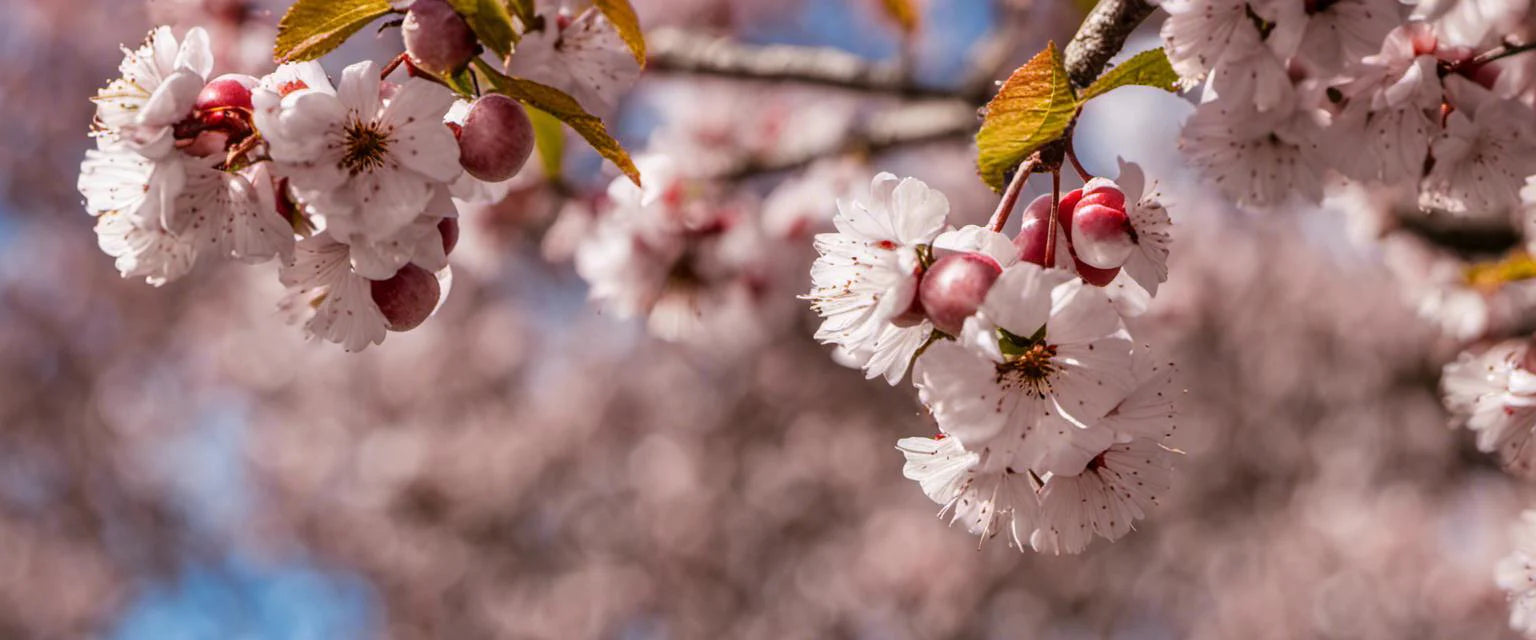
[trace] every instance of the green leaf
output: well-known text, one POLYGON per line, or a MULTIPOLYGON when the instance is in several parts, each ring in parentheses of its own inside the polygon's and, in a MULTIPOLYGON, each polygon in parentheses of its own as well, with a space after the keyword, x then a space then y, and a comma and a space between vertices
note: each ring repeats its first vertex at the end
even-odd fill
POLYGON ((535 19, 535 9, 533 5, 533 0, 510 0, 510 6, 515 16, 519 18, 526 27, 532 25, 535 19))
POLYGON ((274 60, 278 63, 313 60, 333 50, 369 23, 392 10, 387 0, 297 0, 288 10, 280 21, 274 47, 274 60))
POLYGON ((558 89, 520 78, 509 77, 497 71, 482 59, 475 59, 475 66, 491 83, 497 91, 547 113, 570 127, 580 135, 601 155, 612 162, 638 186, 641 181, 641 176, 626 150, 607 131, 601 119, 588 113, 575 99, 558 89))
POLYGON ((466 67, 455 73, 442 76, 442 80, 451 87, 458 96, 466 99, 473 100, 477 93, 472 70, 466 67))
POLYGON ((462 15, 480 41, 504 61, 511 53, 514 45, 519 39, 518 32, 514 27, 510 10, 506 0, 450 0, 451 6, 462 15))
POLYGON ((637 14, 628 0, 595 0, 595 5, 613 26, 621 38, 629 47, 638 64, 643 68, 646 62, 646 47, 637 14))
POLYGON ((564 130, 559 120, 547 113, 535 108, 527 109, 533 128, 537 150, 543 170, 547 177, 556 181, 562 179, 564 146, 565 139, 564 130))
POLYGON ((1163 49, 1159 48, 1141 52, 1104 73, 1087 88, 1079 98, 1082 102, 1122 86, 1135 85, 1154 87, 1172 92, 1178 89, 1179 77, 1170 64, 1163 49))
POLYGON ((986 107, 986 113, 976 139, 978 150, 978 170, 983 180, 995 190, 1001 191, 1006 181, 1006 174, 1042 146, 1059 138, 1069 127, 1075 115, 1078 104, 1054 43, 1049 43, 1047 48, 1013 72, 986 107))
POLYGON ((912 0, 881 0, 882 7, 888 16, 897 23, 903 32, 910 34, 917 31, 920 20, 920 15, 912 0))

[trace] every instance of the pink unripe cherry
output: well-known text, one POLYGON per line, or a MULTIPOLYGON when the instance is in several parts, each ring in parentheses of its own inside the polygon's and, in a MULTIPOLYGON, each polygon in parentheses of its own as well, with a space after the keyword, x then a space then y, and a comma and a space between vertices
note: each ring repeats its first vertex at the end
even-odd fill
POLYGON ((224 74, 207 83, 196 98, 194 105, 196 110, 205 112, 217 109, 234 108, 252 110, 252 88, 257 83, 255 78, 240 74, 224 74))
POLYGON ((1042 194, 1030 203, 1022 213, 1021 227, 1013 242, 1020 252, 1019 260, 1045 266, 1045 258, 1051 201, 1051 194, 1042 194))
POLYGON ((952 254, 938 259, 926 271, 919 287, 918 299, 928 318, 938 330, 950 335, 959 335, 967 318, 976 312, 985 299, 990 288, 1003 271, 1000 264, 990 256, 974 252, 952 254))
POLYGON ((474 34, 463 18, 444 0, 415 0, 409 9, 401 27, 402 36, 407 53, 415 64, 431 72, 443 74, 452 73, 460 69, 470 61, 476 53, 476 42, 474 34))
POLYGON ((534 149, 534 135, 531 122, 522 106, 509 97, 498 94, 489 94, 478 99, 474 102, 458 132, 461 165, 472 176, 485 182, 500 182, 511 178, 522 168, 534 149))
MULTIPOLYGON (((1118 266, 1111 268, 1099 268, 1086 263, 1079 258, 1075 249, 1070 241, 1067 248, 1074 262, 1074 266, 1080 276, 1085 282, 1097 286, 1107 286, 1118 274, 1120 270, 1118 266)), ((1083 189, 1076 189, 1062 196, 1058 209, 1058 222, 1065 229, 1072 229, 1076 209, 1084 197, 1083 189)))
POLYGON ((407 264, 389 279, 371 282, 371 296, 386 319, 388 328, 393 331, 408 331, 422 324, 437 306, 441 292, 437 278, 429 271, 414 264, 407 264))
POLYGON ((1133 230, 1124 207, 1125 196, 1112 182, 1096 179, 1084 186, 1087 191, 1075 208, 1071 218, 1070 235, 1074 256, 1087 265, 1101 269, 1113 269, 1122 266, 1134 247, 1133 230))

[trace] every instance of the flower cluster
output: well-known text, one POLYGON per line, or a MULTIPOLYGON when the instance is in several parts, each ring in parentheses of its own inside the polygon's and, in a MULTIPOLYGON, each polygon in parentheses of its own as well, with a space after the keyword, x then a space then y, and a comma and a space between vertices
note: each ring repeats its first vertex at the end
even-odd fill
POLYGON ((1113 540, 1126 534, 1168 488, 1173 451, 1162 444, 1172 432, 1177 394, 1173 367, 1132 342, 1123 318, 1140 314, 1167 274, 1170 223, 1154 185, 1145 185, 1139 166, 1123 163, 1118 180, 1096 178, 1053 203, 1049 194, 1026 206, 1020 231, 1013 239, 983 226, 949 227, 946 196, 915 179, 877 175, 866 200, 839 203, 835 232, 819 235, 809 300, 825 319, 816 337, 837 346, 839 358, 895 385, 910 369, 921 399, 939 424, 938 436, 905 438, 897 446, 907 459, 905 473, 952 518, 985 538, 1005 531, 1012 545, 1055 553, 1083 551, 1095 535, 1113 540))
MULTIPOLYGON (((480 48, 465 19, 443 0, 396 2, 407 53, 385 69, 368 60, 347 66, 335 84, 317 62, 287 63, 261 78, 240 74, 212 75, 215 64, 207 32, 195 27, 179 40, 167 26, 156 29, 142 47, 125 51, 120 75, 98 93, 94 134, 96 145, 82 164, 78 187, 96 224, 100 246, 124 277, 140 277, 157 287, 187 274, 199 260, 228 258, 252 264, 278 258, 280 280, 288 290, 280 306, 310 334, 356 351, 383 341, 389 330, 404 331, 420 325, 439 307, 451 278, 447 259, 458 238, 457 205, 499 201, 534 149, 534 129, 521 104, 509 96, 456 86, 444 78, 466 72, 480 48), (388 80, 397 67, 405 69, 401 81, 388 80)), ((569 69, 565 81, 589 102, 607 105, 634 75, 613 70, 637 67, 610 25, 591 9, 575 21, 553 13, 534 29, 516 28, 531 38, 518 52, 569 69), (544 52, 537 35, 561 33, 544 52)))
POLYGON ((1206 81, 1201 103, 1185 125, 1181 144, 1191 160, 1232 199, 1257 208, 1319 201, 1333 176, 1415 192, 1421 208, 1463 216, 1504 217, 1519 203, 1518 192, 1524 177, 1536 172, 1536 116, 1531 110, 1534 75, 1524 71, 1529 64, 1505 39, 1535 17, 1523 3, 1462 0, 1423 3, 1411 11, 1394 0, 1343 0, 1304 3, 1275 0, 1166 0, 1160 5, 1170 14, 1161 31, 1170 63, 1188 84, 1206 81))

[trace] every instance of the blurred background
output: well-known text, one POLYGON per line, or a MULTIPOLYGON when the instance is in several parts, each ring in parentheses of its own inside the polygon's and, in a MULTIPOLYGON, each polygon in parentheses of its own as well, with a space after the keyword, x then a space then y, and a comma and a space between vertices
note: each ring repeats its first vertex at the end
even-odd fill
MULTIPOLYGON (((817 319, 801 300, 813 255, 808 234, 774 247, 781 288, 706 340, 672 344, 649 336, 642 322, 600 313, 567 259, 573 224, 559 224, 611 179, 594 156, 572 150, 567 188, 528 179, 501 205, 465 214, 452 294, 437 319, 357 355, 303 337, 278 314, 275 267, 203 264, 190 276, 159 289, 117 278, 74 188, 97 89, 115 74, 120 44, 135 46, 154 23, 211 29, 222 71, 266 72, 281 2, 0 0, 0 375, 0 638, 214 639, 453 638, 1506 638, 1507 604, 1492 582, 1492 564, 1511 548, 1507 530, 1532 494, 1448 426, 1436 393, 1439 367, 1459 349, 1424 301, 1424 281, 1403 281, 1405 251, 1375 240, 1368 197, 1335 199, 1326 209, 1255 216, 1219 203, 1182 168, 1176 136, 1188 99, 1131 87, 1093 104, 1079 128, 1078 150, 1090 170, 1114 175, 1116 155, 1143 163, 1176 202, 1172 276, 1134 334, 1180 366, 1188 391, 1172 443, 1184 451, 1173 494, 1129 537, 1066 558, 1024 553, 947 526, 916 484, 902 478, 897 438, 936 432, 910 387, 866 381, 811 339, 817 319)), ((713 187, 755 213, 828 223, 835 198, 882 170, 919 177, 949 194, 956 223, 982 223, 997 201, 975 176, 967 131, 890 146, 839 143, 883 113, 936 100, 693 75, 652 68, 623 102, 614 121, 627 146, 740 169, 740 158, 797 157, 797 162, 733 172, 713 187)), ((972 73, 998 79, 1050 40, 1068 41, 1087 7, 1062 0, 928 1, 915 36, 906 41, 874 0, 637 0, 646 29, 729 36, 744 43, 832 47, 881 63, 907 59, 918 83, 941 93, 972 73)), ((333 73, 352 60, 394 56, 398 36, 361 36, 325 61, 333 73)), ((1157 47, 1156 14, 1126 52, 1157 47)))

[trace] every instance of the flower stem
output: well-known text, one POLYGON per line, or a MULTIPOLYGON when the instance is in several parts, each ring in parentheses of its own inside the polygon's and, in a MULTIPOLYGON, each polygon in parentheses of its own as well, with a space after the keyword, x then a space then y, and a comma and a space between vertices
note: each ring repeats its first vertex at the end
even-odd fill
POLYGON ((1531 50, 1536 50, 1536 42, 1517 44, 1506 41, 1503 45, 1478 55, 1470 59, 1465 65, 1474 67, 1531 50))
POLYGON ((1069 145, 1066 151, 1066 155, 1074 168, 1082 180, 1086 182, 1092 178, 1092 175, 1087 172, 1069 145))
POLYGON ((1047 235, 1043 260, 1046 269, 1054 268, 1057 232, 1057 221, 1060 196, 1060 174, 1059 168, 1051 173, 1052 180, 1051 206, 1047 226, 1047 235))
POLYGON ((989 227, 992 231, 1000 233, 1008 220, 1018 200, 1023 187, 1029 176, 1035 169, 1037 165, 1037 158, 1032 156, 1019 166, 1009 183, 989 223, 989 227))

